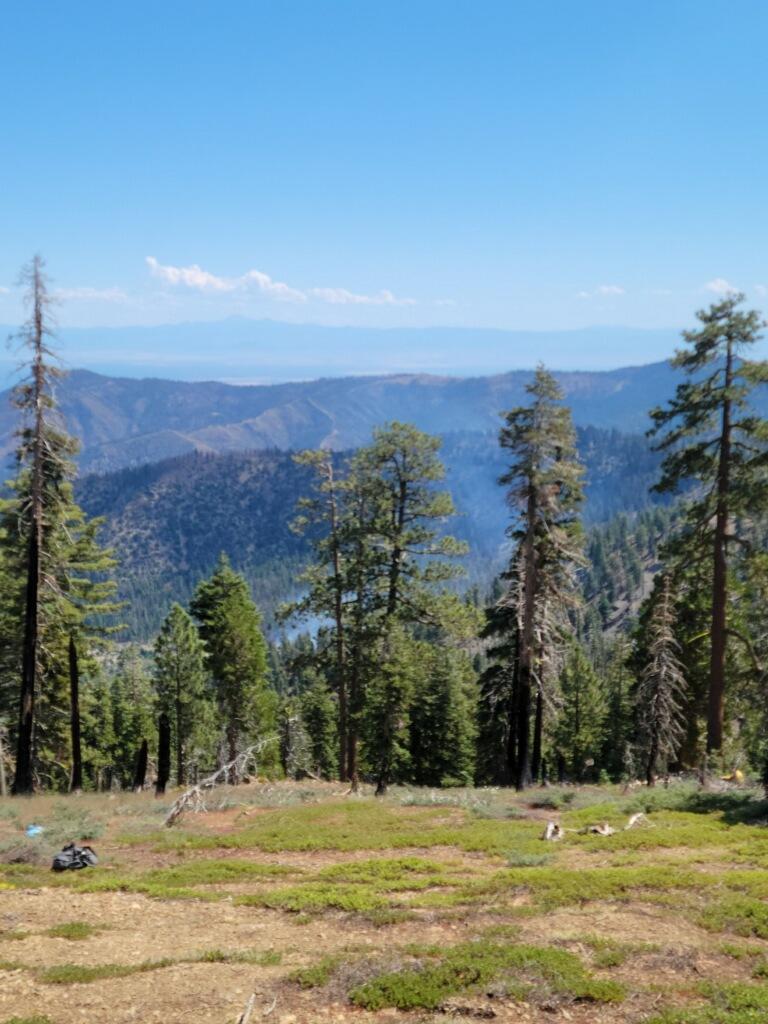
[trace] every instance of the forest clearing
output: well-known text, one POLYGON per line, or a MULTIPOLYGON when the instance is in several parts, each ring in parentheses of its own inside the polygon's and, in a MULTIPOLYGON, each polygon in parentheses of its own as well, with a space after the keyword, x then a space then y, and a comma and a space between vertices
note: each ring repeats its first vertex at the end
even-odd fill
POLYGON ((734 787, 710 792, 684 781, 663 789, 622 792, 619 787, 544 788, 523 793, 494 789, 430 790, 393 787, 384 799, 350 795, 344 785, 309 781, 223 787, 209 796, 206 813, 187 814, 170 829, 162 826, 174 794, 158 801, 147 794, 48 796, 0 802, 0 1021, 29 1024, 150 1021, 234 1024, 250 1002, 251 1020, 298 1024, 318 1022, 464 1020, 749 1024, 765 1019, 768 1002, 768 808, 753 789, 734 787), (94 844, 99 866, 53 875, 49 855, 73 837, 94 844), (556 821, 566 831, 561 842, 542 841, 547 821, 556 821), (605 821, 618 830, 608 837, 581 831, 605 821), (646 815, 632 830, 623 830, 629 814, 646 815), (30 822, 43 827, 41 835, 26 837, 30 822))

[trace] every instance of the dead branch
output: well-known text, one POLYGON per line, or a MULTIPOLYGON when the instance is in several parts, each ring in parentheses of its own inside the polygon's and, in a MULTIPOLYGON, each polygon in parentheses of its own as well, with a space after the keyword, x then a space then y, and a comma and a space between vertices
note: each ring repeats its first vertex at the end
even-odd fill
POLYGON ((589 825, 577 830, 564 828, 554 821, 548 821, 544 832, 541 838, 546 841, 560 841, 568 831, 578 834, 590 834, 608 837, 615 834, 619 831, 627 831, 641 825, 654 827, 654 823, 650 821, 642 811, 631 815, 623 829, 616 829, 606 822, 589 825))
POLYGON ((241 1015, 238 1017, 237 1024, 248 1024, 251 1018, 255 1006, 256 994, 255 991, 250 997, 241 1015))
POLYGON ((235 759, 219 768, 213 774, 187 789, 172 805, 163 823, 164 827, 171 827, 186 811, 201 812, 206 810, 204 793, 228 781, 239 781, 245 774, 246 769, 251 762, 256 763, 257 756, 269 745, 277 740, 275 736, 268 736, 240 753, 235 759))
POLYGON ((548 821, 542 839, 548 841, 559 841, 564 836, 564 831, 560 825, 553 821, 548 821))

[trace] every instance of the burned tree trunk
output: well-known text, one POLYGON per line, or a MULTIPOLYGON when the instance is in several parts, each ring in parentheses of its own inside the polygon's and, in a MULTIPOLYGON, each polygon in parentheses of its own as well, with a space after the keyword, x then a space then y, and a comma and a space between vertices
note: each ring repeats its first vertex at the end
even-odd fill
POLYGON ((531 768, 531 773, 533 781, 538 781, 541 773, 542 749, 543 709, 543 700, 541 686, 537 690, 535 710, 533 744, 531 768))
POLYGON ((156 785, 156 797, 164 794, 170 777, 171 755, 171 735, 170 724, 167 714, 163 713, 159 717, 158 730, 158 767, 156 785))
POLYGON ((143 788, 145 784, 148 764, 148 743, 146 739, 143 739, 137 754, 134 771, 132 787, 135 792, 140 792, 143 788))
POLYGON ((720 439, 720 451, 717 475, 717 499, 713 548, 713 568, 710 667, 710 681, 707 730, 707 754, 721 749, 723 732, 727 622, 728 582, 727 549, 729 522, 730 469, 732 437, 730 388, 733 382, 733 358, 732 347, 729 340, 727 348, 725 375, 726 396, 723 403, 720 439))
POLYGON ((82 762, 81 729, 79 698, 79 665, 77 649, 73 635, 69 637, 69 643, 70 714, 72 757, 72 766, 70 784, 70 792, 75 792, 81 790, 83 785, 82 762))
POLYGON ((40 557, 39 532, 34 525, 30 535, 27 569, 26 604, 22 664, 22 673, 16 765, 12 791, 14 795, 30 794, 34 791, 33 756, 34 715, 38 664, 39 640, 39 607, 40 557))

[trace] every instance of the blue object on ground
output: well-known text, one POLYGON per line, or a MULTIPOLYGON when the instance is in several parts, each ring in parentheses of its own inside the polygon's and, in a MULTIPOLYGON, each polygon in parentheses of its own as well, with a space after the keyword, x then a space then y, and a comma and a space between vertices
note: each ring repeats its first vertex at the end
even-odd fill
POLYGON ((26 827, 26 835, 31 838, 35 837, 43 833, 44 830, 42 826, 33 824, 26 827))

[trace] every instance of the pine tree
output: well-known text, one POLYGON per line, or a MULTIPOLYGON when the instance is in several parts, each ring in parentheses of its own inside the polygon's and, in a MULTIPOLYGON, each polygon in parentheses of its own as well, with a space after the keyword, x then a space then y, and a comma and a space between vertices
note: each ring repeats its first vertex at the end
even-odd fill
POLYGON ((280 759, 286 778, 297 779, 304 778, 311 769, 311 741, 304 720, 301 700, 296 696, 288 696, 282 700, 279 710, 280 759))
POLYGON ((648 629, 648 662, 637 685, 636 700, 638 728, 638 744, 648 786, 654 786, 659 767, 666 773, 669 763, 676 759, 685 731, 683 712, 686 686, 684 671, 679 658, 680 649, 675 637, 675 609, 670 577, 665 574, 658 584, 648 629))
POLYGON ((347 625, 346 596, 349 584, 345 574, 346 558, 343 548, 345 531, 344 490, 332 455, 325 451, 307 451, 295 456, 295 462, 314 470, 314 494, 299 501, 299 513, 291 527, 300 534, 315 531, 314 548, 315 560, 303 574, 303 582, 308 585, 307 594, 283 612, 290 616, 326 616, 334 622, 333 641, 327 651, 332 654, 332 673, 338 698, 339 720, 338 728, 340 777, 343 781, 347 776, 349 736, 347 625))
POLYGON ((267 688, 267 648, 261 629, 260 615, 250 595, 245 579, 232 569, 226 557, 222 555, 212 576, 199 584, 190 607, 191 613, 198 622, 200 635, 206 650, 206 666, 212 678, 220 723, 224 731, 228 762, 235 759, 246 741, 265 737, 274 729, 276 708, 275 693, 267 688))
POLYGON ((762 324, 758 312, 737 309, 745 296, 731 295, 697 314, 701 328, 682 334, 689 347, 678 352, 671 365, 684 371, 687 379, 678 385, 675 396, 665 409, 655 408, 651 413, 654 423, 651 433, 657 437, 656 450, 666 453, 656 490, 671 493, 692 482, 699 485, 688 503, 687 526, 677 546, 677 558, 684 563, 706 559, 709 563, 710 626, 709 693, 707 723, 707 750, 711 753, 722 748, 728 629, 728 554, 739 537, 739 517, 765 508, 768 501, 768 483, 765 473, 768 425, 749 408, 749 399, 756 386, 768 380, 768 364, 747 360, 742 354, 758 341, 762 324))
POLYGON ((562 700, 555 729, 555 745, 559 756, 564 762, 572 778, 579 782, 583 780, 587 767, 599 767, 598 760, 604 739, 606 713, 605 696, 597 676, 581 646, 573 645, 569 653, 560 680, 562 700))
POLYGON ((413 691, 414 673, 414 649, 401 625, 394 624, 378 647, 379 669, 370 680, 360 724, 364 747, 364 760, 375 780, 377 796, 385 795, 391 782, 405 777, 408 763, 408 710, 413 691))
POLYGON ((603 672, 606 709, 606 716, 603 747, 599 757, 599 764, 613 780, 620 780, 623 774, 625 750, 630 740, 633 726, 631 695, 633 676, 627 664, 630 652, 628 642, 624 636, 618 636, 609 648, 607 663, 603 672))
POLYGON ((582 534, 577 514, 582 500, 582 468, 577 457, 570 411, 560 403, 563 395, 555 379, 540 366, 527 390, 532 403, 507 412, 500 436, 500 445, 511 452, 515 460, 499 482, 508 487, 507 499, 515 518, 508 532, 516 544, 507 574, 509 590, 506 603, 516 609, 516 687, 514 721, 511 727, 516 751, 515 784, 520 790, 531 782, 530 719, 535 694, 536 706, 534 750, 540 753, 547 671, 553 677, 567 610, 575 601, 574 567, 580 563, 582 534))
MULTIPOLYGON (((386 671, 377 659, 381 652, 400 650, 414 624, 444 625, 448 608, 441 587, 464 572, 454 559, 466 552, 466 546, 440 530, 441 524, 455 512, 449 493, 435 489, 446 473, 438 455, 441 442, 411 425, 393 421, 374 431, 373 444, 359 451, 352 460, 347 485, 351 515, 347 534, 350 552, 348 578, 352 597, 351 720, 349 778, 356 785, 356 727, 367 733, 367 750, 372 748, 370 702, 387 704, 384 695, 390 695, 393 707, 410 686, 400 674, 398 658, 391 661, 394 668, 386 671)), ((399 732, 382 720, 382 735, 375 745, 393 751, 400 745, 399 732)), ((391 757, 378 757, 377 789, 381 793, 387 788, 386 765, 394 766, 402 760, 393 753, 391 757)))
POLYGON ((472 785, 475 771, 476 713, 476 698, 473 673, 467 654, 447 648, 422 642, 415 647, 413 691, 409 716, 409 781, 418 786, 472 785))
POLYGON ((139 649, 133 645, 122 650, 110 682, 110 703, 112 719, 111 733, 114 738, 108 750, 111 775, 125 789, 131 788, 135 768, 136 752, 144 739, 154 741, 155 728, 154 697, 152 683, 139 649))
POLYGON ((84 682, 81 702, 82 710, 82 735, 85 773, 91 787, 98 791, 110 788, 116 751, 115 721, 110 680, 102 668, 89 676, 84 682))
MULTIPOLYGON (((357 787, 359 734, 365 733, 364 743, 368 752, 376 745, 384 749, 391 740, 373 744, 369 703, 385 701, 383 694, 399 692, 399 684, 382 668, 383 653, 405 641, 393 638, 392 629, 412 630, 413 626, 445 619, 447 603, 439 588, 461 572, 451 559, 464 552, 464 546, 442 532, 443 521, 454 512, 449 495, 435 488, 445 473, 438 457, 440 441, 407 424, 392 423, 374 432, 373 443, 354 454, 340 479, 324 452, 301 456, 304 463, 314 466, 317 476, 314 495, 302 502, 297 528, 320 530, 315 541, 315 560, 305 578, 309 588, 304 598, 287 609, 287 615, 320 615, 331 623, 320 631, 314 660, 317 670, 331 680, 339 698, 340 774, 357 787)), ((378 757, 378 765, 389 763, 386 757, 378 757)))
POLYGON ((399 617, 406 622, 434 616, 434 587, 461 576, 463 570, 453 559, 466 553, 466 545, 439 531, 439 525, 456 513, 449 493, 435 489, 434 485, 445 477, 445 470, 438 456, 441 441, 408 424, 394 422, 375 430, 373 443, 353 460, 353 470, 368 482, 373 510, 371 529, 381 560, 383 609, 387 618, 399 617))
POLYGON ((485 644, 485 662, 479 680, 477 768, 477 784, 508 786, 514 781, 517 761, 516 732, 518 644, 518 618, 516 604, 510 599, 512 595, 508 585, 508 574, 502 574, 493 583, 490 603, 485 611, 485 621, 479 637, 485 644))
POLYGON ((193 752, 200 755, 211 740, 210 732, 212 724, 211 696, 206 685, 205 649, 192 619, 180 605, 174 602, 155 642, 154 659, 154 673, 158 712, 166 712, 171 723, 172 743, 175 755, 177 786, 185 784, 187 765, 193 752))
POLYGON ((330 779, 335 775, 338 765, 336 743, 337 737, 336 720, 336 709, 326 683, 320 676, 313 674, 309 683, 300 696, 301 713, 305 728, 309 738, 309 756, 311 772, 325 779, 330 779))

